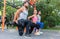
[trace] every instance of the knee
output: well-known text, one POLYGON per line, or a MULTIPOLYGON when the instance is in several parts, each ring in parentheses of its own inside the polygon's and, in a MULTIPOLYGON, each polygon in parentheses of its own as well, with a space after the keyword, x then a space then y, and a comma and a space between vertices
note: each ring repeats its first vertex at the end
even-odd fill
POLYGON ((43 22, 40 24, 44 26, 44 23, 43 22))

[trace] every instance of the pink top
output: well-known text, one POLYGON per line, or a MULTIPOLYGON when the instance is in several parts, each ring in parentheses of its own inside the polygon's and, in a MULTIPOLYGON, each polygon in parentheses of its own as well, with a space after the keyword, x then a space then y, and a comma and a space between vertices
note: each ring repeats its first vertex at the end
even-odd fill
POLYGON ((36 23, 38 19, 37 16, 34 16, 32 19, 33 23, 36 23))

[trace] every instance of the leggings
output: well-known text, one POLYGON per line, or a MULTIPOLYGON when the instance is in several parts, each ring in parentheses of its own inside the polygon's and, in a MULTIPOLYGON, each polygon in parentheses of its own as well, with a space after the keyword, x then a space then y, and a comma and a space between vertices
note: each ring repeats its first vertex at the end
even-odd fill
POLYGON ((31 34, 35 26, 38 30, 39 28, 40 27, 36 24, 30 21, 21 19, 22 20, 18 20, 18 24, 17 22, 16 24, 18 28, 19 35, 22 36, 24 32, 24 28, 26 27, 26 35, 27 35, 31 34))
POLYGON ((42 22, 37 22, 36 25, 37 23, 40 27, 40 29, 44 28, 44 23, 42 22))
POLYGON ((29 22, 26 27, 26 29, 28 33, 26 34, 31 34, 33 30, 35 27, 39 30, 39 25, 36 24, 30 21, 29 22))
MULTIPOLYGON (((24 29, 26 27, 26 30, 29 28, 27 27, 26 26, 28 26, 28 22, 30 21, 26 20, 20 19, 22 20, 18 20, 18 31, 20 36, 22 36, 24 32, 24 29)), ((26 31, 26 35, 27 34, 29 33, 26 31)))
POLYGON ((22 19, 20 20, 18 20, 18 31, 20 36, 22 36, 24 32, 24 26, 25 28, 24 24, 24 20, 22 19))

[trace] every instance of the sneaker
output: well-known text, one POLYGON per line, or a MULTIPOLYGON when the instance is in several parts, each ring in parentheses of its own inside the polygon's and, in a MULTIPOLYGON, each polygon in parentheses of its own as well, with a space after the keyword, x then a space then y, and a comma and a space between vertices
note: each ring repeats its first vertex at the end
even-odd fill
POLYGON ((40 32, 40 34, 43 34, 43 32, 40 32))
POLYGON ((36 32, 35 35, 40 35, 40 32, 36 32))
POLYGON ((30 37, 31 37, 31 34, 25 34, 25 36, 30 37))
POLYGON ((25 35, 24 38, 31 38, 31 35, 25 35))

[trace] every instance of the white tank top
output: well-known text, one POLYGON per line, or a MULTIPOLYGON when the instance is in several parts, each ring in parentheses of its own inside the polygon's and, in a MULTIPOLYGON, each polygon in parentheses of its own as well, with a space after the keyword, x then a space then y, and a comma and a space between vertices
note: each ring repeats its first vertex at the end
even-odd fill
POLYGON ((25 10, 19 14, 18 20, 22 19, 26 20, 28 15, 28 10, 25 10))
POLYGON ((41 16, 39 15, 37 15, 38 19, 38 22, 41 22, 41 16))

